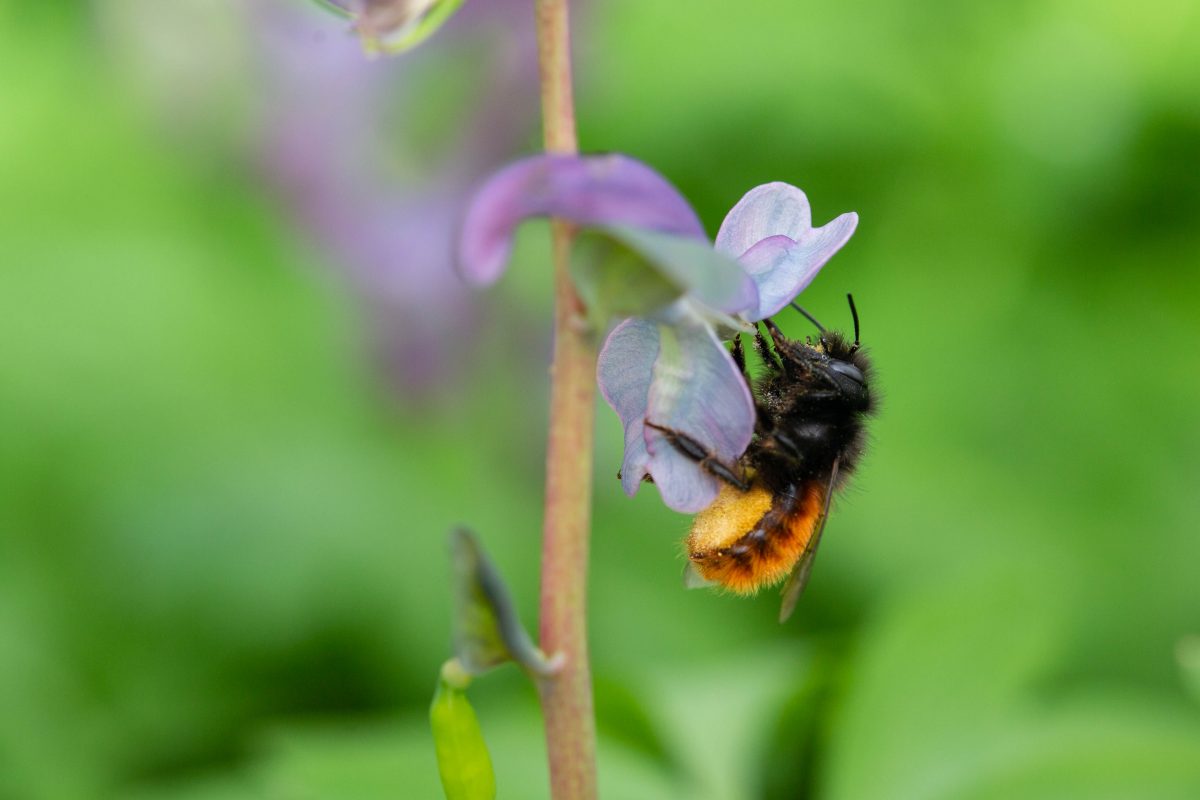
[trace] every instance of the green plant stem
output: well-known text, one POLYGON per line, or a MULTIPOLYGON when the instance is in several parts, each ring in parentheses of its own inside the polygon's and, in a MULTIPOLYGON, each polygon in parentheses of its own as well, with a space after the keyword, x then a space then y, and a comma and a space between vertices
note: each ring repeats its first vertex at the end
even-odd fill
MULTIPOLYGON (((592 800, 596 799, 595 726, 586 634, 586 586, 591 502, 596 344, 585 322, 584 308, 568 275, 568 263, 573 231, 569 225, 557 220, 552 223, 555 298, 554 337, 543 540, 540 610, 540 646, 548 655, 563 654, 562 670, 539 684, 545 724, 552 799, 557 800, 592 800)), ((535 0, 545 149, 549 152, 570 154, 577 151, 571 75, 567 0, 535 0)))

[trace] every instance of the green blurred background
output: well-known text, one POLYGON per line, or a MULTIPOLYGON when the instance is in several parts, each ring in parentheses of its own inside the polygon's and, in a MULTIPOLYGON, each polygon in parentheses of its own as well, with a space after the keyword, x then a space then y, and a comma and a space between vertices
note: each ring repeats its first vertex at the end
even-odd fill
MULTIPOLYGON (((1200 798, 1200 133, 1200 10, 1193 2, 815 2, 622 0, 581 5, 576 16, 579 119, 585 149, 625 151, 658 167, 695 203, 711 233, 745 189, 775 179, 805 188, 819 224, 848 209, 862 216, 858 233, 805 294, 805 305, 829 325, 848 326, 843 294, 854 291, 885 396, 868 459, 834 513, 811 587, 791 623, 778 627, 774 593, 749 601, 681 589, 681 540, 689 521, 664 509, 650 488, 629 501, 612 478, 621 458, 619 421, 599 408, 591 624, 605 798, 1200 798)), ((434 798, 441 796, 425 716, 439 665, 449 655, 446 530, 459 521, 478 529, 530 623, 535 622, 550 298, 544 226, 523 232, 517 265, 496 290, 474 298, 442 284, 419 252, 379 264, 392 306, 348 270, 329 240, 347 223, 302 210, 326 186, 289 183, 272 164, 272 125, 295 133, 322 116, 370 131, 376 151, 337 139, 315 143, 333 166, 347 152, 380 154, 356 180, 431 206, 441 168, 467 186, 457 149, 489 94, 478 53, 519 41, 513 75, 527 82, 529 8, 515 0, 472 20, 474 0, 423 52, 323 81, 303 49, 277 53, 275 28, 307 31, 313 46, 356 52, 340 21, 299 2, 115 1, 0 5, 0 798, 434 798), (335 118, 358 77, 405 87, 402 108, 366 104, 335 118), (426 299, 432 321, 408 324, 426 299), (412 177, 437 149, 440 167, 412 177)), ((536 697, 513 668, 502 668, 471 688, 506 799, 547 796, 536 697)), ((508 105, 510 135, 473 166, 536 150, 536 108, 525 93, 508 105)), ((345 208, 350 184, 333 188, 328 208, 345 208)))

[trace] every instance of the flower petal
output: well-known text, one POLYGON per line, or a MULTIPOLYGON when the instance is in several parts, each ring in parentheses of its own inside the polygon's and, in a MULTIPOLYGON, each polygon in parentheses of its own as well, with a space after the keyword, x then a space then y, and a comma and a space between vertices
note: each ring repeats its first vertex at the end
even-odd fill
POLYGON ((623 321, 611 332, 599 355, 597 367, 597 378, 602 395, 622 420, 625 436, 625 451, 621 472, 622 486, 627 495, 633 496, 648 471, 649 456, 644 437, 644 423, 655 362, 659 353, 659 330, 655 323, 642 319, 634 318, 623 321))
POLYGON ((858 216, 852 212, 840 216, 821 228, 812 229, 797 242, 786 236, 772 236, 759 242, 743 254, 739 261, 757 285, 759 298, 757 309, 742 315, 749 321, 753 322, 773 315, 789 303, 810 284, 822 268, 848 240, 857 226, 858 216))
POLYGON ((645 164, 621 155, 568 156, 562 155, 537 155, 514 163, 494 174, 474 196, 467 213, 459 245, 459 267, 466 281, 483 286, 494 282, 504 270, 511 251, 516 225, 531 217, 553 216, 585 225, 623 225, 705 240, 704 228, 688 203, 666 179, 645 164))
POLYGON ((719 251, 738 258, 759 288, 758 309, 744 315, 747 320, 753 321, 770 316, 785 306, 810 283, 819 271, 853 234, 858 222, 857 213, 843 214, 821 228, 812 228, 810 206, 804 193, 796 187, 783 183, 770 183, 751 189, 727 215, 718 234, 715 247, 719 251))
POLYGON ((646 420, 688 435, 725 464, 734 464, 749 444, 754 427, 754 406, 748 387, 729 354, 711 329, 680 304, 673 324, 661 324, 639 319, 626 320, 611 333, 599 357, 598 380, 604 397, 622 419, 625 431, 625 456, 622 468, 622 485, 627 494, 633 495, 646 474, 651 475, 666 504, 674 510, 693 514, 709 505, 720 490, 720 481, 675 448, 660 432, 645 426, 646 420))
POLYGON ((798 188, 782 182, 773 182, 755 187, 745 194, 726 216, 717 234, 715 248, 736 259, 764 238, 783 235, 796 241, 811 228, 811 209, 806 195, 798 188))
MULTIPOLYGON (((750 390, 728 351, 708 325, 686 315, 673 325, 660 327, 660 345, 648 398, 647 419, 654 424, 674 429, 691 437, 722 463, 734 465, 749 445, 754 428, 755 410, 750 390)), ((666 440, 660 431, 647 427, 645 435, 649 459, 648 468, 667 506, 679 512, 695 513, 710 505, 721 488, 721 482, 666 440)))

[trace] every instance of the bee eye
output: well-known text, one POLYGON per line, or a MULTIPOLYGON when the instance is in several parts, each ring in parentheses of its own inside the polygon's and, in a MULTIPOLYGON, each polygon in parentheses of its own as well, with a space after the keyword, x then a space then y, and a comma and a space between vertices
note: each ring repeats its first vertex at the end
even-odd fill
POLYGON ((861 385, 865 383, 865 377, 860 369, 851 363, 836 360, 831 362, 830 367, 831 371, 836 372, 849 378, 861 385))

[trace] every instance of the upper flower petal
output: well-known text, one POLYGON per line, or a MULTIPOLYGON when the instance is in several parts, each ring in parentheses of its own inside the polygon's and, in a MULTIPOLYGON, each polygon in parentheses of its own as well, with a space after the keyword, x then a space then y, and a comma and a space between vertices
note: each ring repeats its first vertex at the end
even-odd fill
POLYGON ((511 252, 514 230, 519 223, 530 217, 553 216, 586 225, 623 225, 705 240, 703 227, 691 206, 665 178, 643 163, 621 155, 568 156, 543 154, 518 161, 491 176, 471 200, 460 239, 459 268, 467 281, 481 286, 495 281, 503 271, 511 252))
POLYGON ((848 240, 857 226, 858 218, 854 212, 843 214, 819 229, 811 227, 811 210, 806 196, 800 189, 785 183, 776 182, 755 187, 742 198, 727 215, 717 235, 715 249, 738 259, 759 288, 759 307, 743 315, 752 322, 770 316, 785 306, 810 283, 822 267, 848 240))
POLYGON ((766 238, 746 251, 739 260, 758 288, 758 307, 742 315, 751 322, 770 317, 791 302, 816 276, 820 270, 851 236, 857 225, 857 215, 852 212, 840 216, 822 228, 812 229, 797 241, 781 235, 766 238))
POLYGON ((811 209, 806 195, 798 188, 782 182, 774 182, 758 186, 748 191, 728 213, 723 221, 716 238, 715 248, 737 259, 757 242, 769 237, 782 235, 797 241, 806 231, 811 230, 811 209))
POLYGON ((750 391, 725 347, 705 322, 694 316, 685 302, 677 305, 676 317, 669 325, 643 320, 629 320, 614 329, 600 355, 598 378, 603 395, 621 418, 625 428, 626 453, 622 471, 623 488, 631 496, 646 473, 652 476, 668 508, 692 514, 708 506, 720 491, 720 482, 666 440, 661 432, 646 426, 646 421, 675 430, 695 440, 715 458, 734 465, 749 444, 753 432, 755 413, 750 391))

